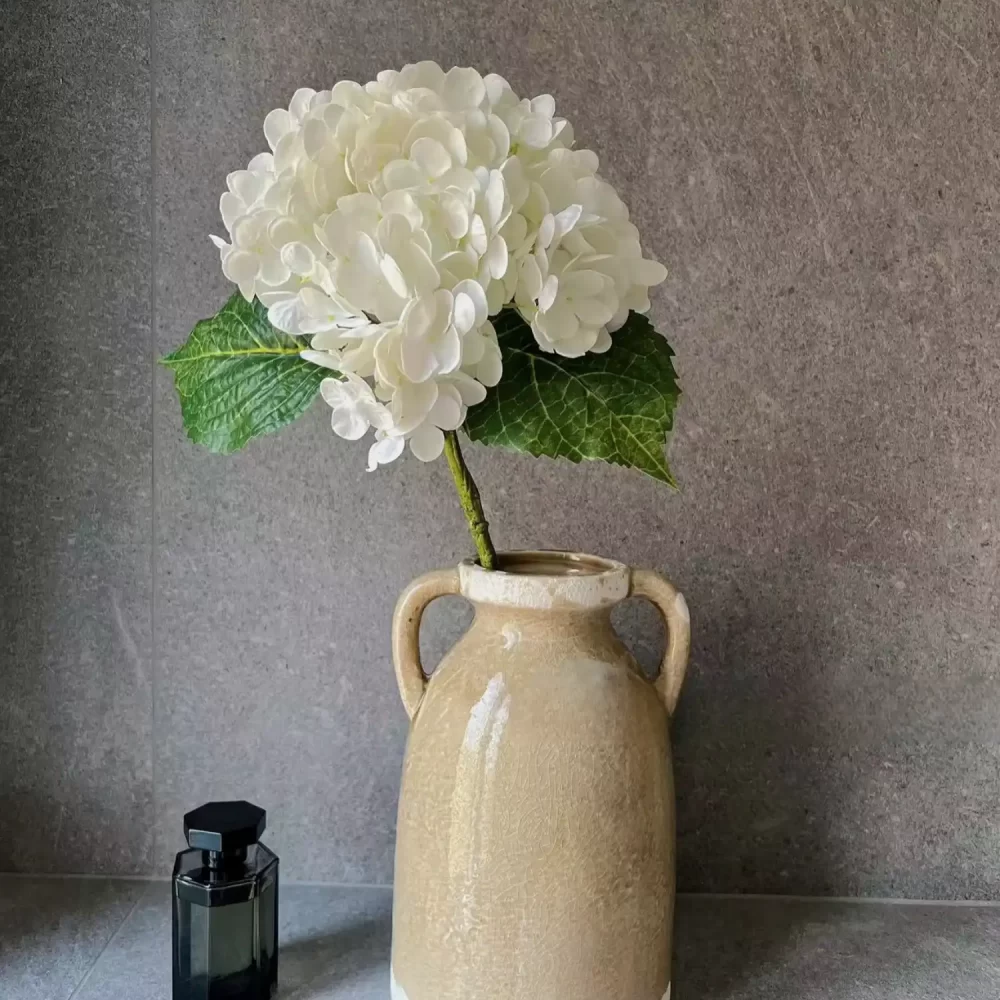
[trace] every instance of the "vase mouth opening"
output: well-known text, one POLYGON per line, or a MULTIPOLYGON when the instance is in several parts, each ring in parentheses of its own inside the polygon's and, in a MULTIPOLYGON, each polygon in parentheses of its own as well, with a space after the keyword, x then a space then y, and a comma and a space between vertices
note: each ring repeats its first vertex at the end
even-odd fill
POLYGON ((552 550, 508 551, 498 554, 498 570, 486 571, 477 561, 467 560, 459 565, 461 592, 467 599, 479 603, 538 610, 590 610, 613 606, 629 595, 630 569, 623 563, 583 553, 552 550))

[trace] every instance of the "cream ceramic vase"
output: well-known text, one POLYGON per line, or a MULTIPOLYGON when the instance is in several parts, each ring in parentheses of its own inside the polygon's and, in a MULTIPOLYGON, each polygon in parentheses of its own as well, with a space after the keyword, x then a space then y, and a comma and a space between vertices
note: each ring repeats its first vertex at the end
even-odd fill
POLYGON ((675 886, 675 810, 668 723, 681 687, 689 651, 689 616, 683 596, 658 574, 593 557, 559 552, 519 552, 501 557, 501 571, 488 572, 471 563, 426 575, 412 583, 398 602, 393 625, 393 655, 402 699, 412 722, 402 781, 397 840, 392 953, 392 1000, 663 1000, 670 992, 671 933, 675 886), (646 597, 656 604, 667 621, 668 643, 662 670, 654 683, 647 681, 611 626, 610 610, 630 594, 646 597), (475 605, 475 621, 428 680, 420 665, 418 639, 421 615, 431 599, 459 593, 475 605))

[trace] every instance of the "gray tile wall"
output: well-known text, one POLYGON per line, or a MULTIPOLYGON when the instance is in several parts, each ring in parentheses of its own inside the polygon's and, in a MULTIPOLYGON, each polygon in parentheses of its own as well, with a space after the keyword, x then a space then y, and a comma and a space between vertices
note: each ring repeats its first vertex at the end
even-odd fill
MULTIPOLYGON (((5 116, 3 273, 12 303, 2 341, 3 675, 10 689, 0 705, 0 868, 164 870, 178 841, 181 812, 209 795, 252 795, 271 810, 272 840, 291 877, 377 883, 391 879, 394 805, 405 730, 388 659, 387 625, 396 593, 416 573, 464 557, 469 546, 444 468, 411 461, 369 476, 361 448, 333 437, 320 406, 283 434, 222 460, 186 442, 168 374, 156 374, 154 427, 149 428, 149 201, 155 197, 155 348, 168 351, 228 293, 209 242, 226 173, 262 147, 261 119, 301 85, 321 86, 422 57, 503 72, 522 93, 552 92, 629 203, 650 248, 673 272, 654 300, 654 317, 675 343, 686 393, 673 450, 682 496, 626 472, 468 449, 501 545, 577 547, 665 570, 689 596, 697 641, 676 728, 681 887, 693 890, 996 898, 1000 893, 1000 681, 998 662, 1000 256, 996 252, 1000 195, 1000 10, 987 3, 556 2, 539 4, 389 0, 379 3, 156 0, 154 11, 155 195, 151 194, 146 9, 113 4, 23 6, 2 44, 16 113, 5 116), (155 520, 155 648, 150 659, 150 516, 155 520)), ((646 661, 655 660, 658 625, 648 607, 626 607, 620 626, 646 661)), ((454 603, 428 616, 428 648, 445 649, 466 613, 454 603)))
POLYGON ((0 4, 0 317, 0 678, 0 870, 135 872, 152 865, 151 560, 150 92, 148 4, 136 2, 71 3, 35 0, 29 3, 0 4))

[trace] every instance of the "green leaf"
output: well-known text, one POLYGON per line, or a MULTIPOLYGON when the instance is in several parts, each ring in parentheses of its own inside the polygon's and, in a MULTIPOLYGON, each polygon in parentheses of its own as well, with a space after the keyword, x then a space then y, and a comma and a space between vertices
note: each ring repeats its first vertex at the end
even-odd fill
POLYGON ((471 439, 540 456, 561 457, 572 461, 599 460, 634 468, 676 488, 664 452, 680 392, 672 362, 673 350, 644 316, 632 312, 624 326, 613 334, 613 346, 604 354, 591 353, 572 359, 541 351, 528 325, 514 309, 506 309, 494 321, 503 357, 503 377, 483 402, 469 409, 465 428, 471 439))
POLYGON ((251 304, 237 291, 214 317, 198 322, 185 345, 162 359, 162 363, 173 370, 185 427, 190 438, 217 453, 228 453, 240 449, 255 437, 273 432, 300 416, 314 399, 323 379, 335 373, 302 359, 298 353, 310 346, 305 340, 277 330, 268 321, 266 308, 255 299, 251 304))

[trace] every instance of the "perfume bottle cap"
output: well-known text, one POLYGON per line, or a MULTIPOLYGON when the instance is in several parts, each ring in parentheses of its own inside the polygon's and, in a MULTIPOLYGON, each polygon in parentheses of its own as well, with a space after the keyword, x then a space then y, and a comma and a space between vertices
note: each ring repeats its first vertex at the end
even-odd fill
POLYGON ((184 832, 190 847, 215 852, 227 853, 244 849, 258 842, 266 826, 266 811, 244 800, 208 803, 186 814, 184 818, 184 832))

